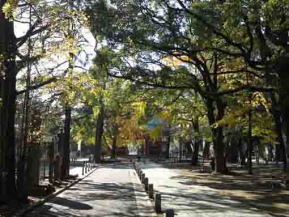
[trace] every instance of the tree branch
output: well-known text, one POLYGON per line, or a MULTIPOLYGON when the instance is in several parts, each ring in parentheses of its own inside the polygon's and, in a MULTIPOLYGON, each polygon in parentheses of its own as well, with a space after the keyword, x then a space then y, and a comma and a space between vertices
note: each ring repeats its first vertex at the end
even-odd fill
POLYGON ((17 95, 20 95, 28 91, 33 90, 39 89, 39 88, 51 83, 55 82, 58 80, 56 79, 58 78, 55 77, 51 78, 47 80, 37 84, 35 84, 31 86, 26 89, 19 91, 17 91, 17 95))
POLYGON ((31 27, 26 33, 24 36, 17 38, 17 46, 18 48, 22 46, 28 39, 30 37, 44 31, 45 30, 50 26, 48 25, 47 25, 40 27, 37 29, 36 28, 40 21, 40 19, 38 19, 31 27))
POLYGON ((210 93, 213 95, 220 96, 230 94, 232 94, 246 90, 253 92, 272 92, 277 90, 274 88, 269 88, 259 87, 246 85, 235 89, 227 90, 216 93, 210 93))

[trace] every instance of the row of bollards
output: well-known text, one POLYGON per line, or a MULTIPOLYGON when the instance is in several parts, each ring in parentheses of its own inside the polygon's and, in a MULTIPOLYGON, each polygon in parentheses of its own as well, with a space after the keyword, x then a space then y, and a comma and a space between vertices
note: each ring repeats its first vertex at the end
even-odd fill
MULTIPOLYGON (((145 175, 145 173, 141 170, 140 166, 133 162, 133 166, 140 179, 141 182, 144 186, 145 190, 148 194, 149 198, 154 200, 154 204, 156 213, 162 213, 161 202, 161 194, 159 193, 155 193, 154 195, 154 191, 153 184, 149 184, 149 180, 145 175)), ((174 217, 174 210, 172 209, 167 209, 165 213, 165 216, 168 217, 174 217)))
POLYGON ((82 175, 86 174, 88 172, 93 169, 93 164, 92 163, 84 162, 83 161, 82 171, 82 175))

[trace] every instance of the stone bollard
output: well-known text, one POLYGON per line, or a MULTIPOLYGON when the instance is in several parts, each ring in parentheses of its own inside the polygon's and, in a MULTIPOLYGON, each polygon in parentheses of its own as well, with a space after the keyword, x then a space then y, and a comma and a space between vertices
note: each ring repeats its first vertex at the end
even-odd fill
POLYGON ((145 173, 142 173, 141 178, 141 183, 145 184, 144 183, 145 177, 145 173))
POLYGON ((149 184, 148 187, 148 192, 149 198, 153 199, 154 195, 153 184, 149 184))
POLYGON ((149 181, 147 177, 143 179, 145 180, 144 181, 145 191, 148 192, 148 189, 149 181))
POLYGON ((155 196, 155 210, 157 213, 161 213, 161 194, 160 193, 156 193, 155 196))
POLYGON ((166 215, 164 216, 169 217, 174 217, 174 210, 172 209, 167 209, 166 211, 166 215))
POLYGON ((82 168, 82 175, 84 175, 84 171, 85 163, 84 161, 82 168))

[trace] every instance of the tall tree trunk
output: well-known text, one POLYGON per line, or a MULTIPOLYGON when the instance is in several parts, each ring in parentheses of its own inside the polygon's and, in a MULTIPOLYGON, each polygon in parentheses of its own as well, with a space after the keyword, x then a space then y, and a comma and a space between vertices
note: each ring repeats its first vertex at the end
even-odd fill
MULTIPOLYGON (((17 164, 17 170, 18 174, 17 179, 17 184, 18 192, 20 200, 27 204, 28 200, 28 189, 29 191, 28 183, 33 185, 32 183, 36 184, 35 183, 35 181, 31 175, 30 177, 28 172, 31 172, 29 166, 32 167, 35 165, 28 165, 29 154, 32 152, 28 152, 29 147, 28 146, 29 129, 30 123, 30 93, 29 88, 31 84, 31 65, 29 62, 27 65, 27 69, 26 86, 27 90, 24 95, 22 115, 22 119, 20 137, 19 152, 18 154, 19 158, 17 164)), ((28 57, 30 57, 31 49, 31 41, 29 37, 28 44, 28 57)), ((31 6, 30 8, 30 26, 31 24, 31 6)), ((35 147, 30 147, 31 150, 35 147)))
POLYGON ((209 159, 210 155, 210 143, 206 141, 205 142, 205 143, 203 151, 203 159, 209 159))
POLYGON ((183 157, 183 141, 182 137, 179 137, 178 142, 179 140, 179 148, 178 146, 179 150, 178 157, 178 161, 181 162, 183 157))
POLYGON ((242 165, 246 165, 246 157, 245 150, 242 138, 239 138, 238 145, 239 154, 240 158, 240 164, 242 165))
POLYGON ((69 177, 70 161, 70 137, 71 119, 71 108, 70 106, 66 106, 65 109, 65 118, 64 125, 63 144, 63 151, 62 155, 63 155, 62 161, 62 165, 61 178, 64 179, 65 179, 69 177))
MULTIPOLYGON (((212 134, 213 140, 213 145, 215 160, 215 171, 221 173, 227 173, 228 171, 226 164, 225 151, 225 147, 223 139, 223 128, 222 126, 219 126, 215 127, 211 127, 212 134)), ((224 117, 225 107, 221 100, 216 100, 215 102, 211 99, 207 99, 206 101, 208 113, 207 114, 210 126, 211 125, 212 125, 217 121, 221 120, 224 117), (216 104, 215 108, 214 104, 216 104)))
POLYGON ((115 135, 113 138, 112 143, 111 158, 112 159, 116 159, 116 153, 117 145, 116 144, 117 140, 117 136, 115 135))
POLYGON ((213 145, 215 158, 215 162, 216 168, 215 166, 215 171, 221 173, 227 173, 228 171, 226 164, 225 154, 225 150, 223 138, 223 127, 217 127, 217 128, 212 130, 213 132, 213 145))
POLYGON ((282 154, 283 150, 282 151, 281 146, 278 144, 279 145, 275 145, 275 159, 274 159, 277 164, 281 161, 282 161, 282 157, 283 153, 282 154))
MULTIPOLYGON (((287 169, 287 159, 285 142, 283 138, 282 131, 282 126, 281 117, 280 108, 278 108, 278 104, 275 96, 274 93, 271 93, 272 109, 272 114, 274 119, 275 125, 275 130, 277 134, 278 137, 277 138, 280 146, 283 163, 283 170, 286 171, 287 169)), ((279 147, 276 147, 276 151, 277 149, 279 147)))
POLYGON ((268 144, 268 161, 271 162, 272 162, 274 157, 273 150, 273 145, 272 144, 268 144))
POLYGON ((0 96, 1 100, 0 113, 0 154, 1 152, 0 161, 0 169, 2 177, 2 186, 0 194, 0 198, 9 201, 14 201, 17 197, 15 178, 15 130, 14 126, 15 122, 16 102, 16 77, 17 71, 15 59, 16 49, 16 39, 14 33, 14 29, 13 22, 6 19, 4 14, 2 8, 6 1, 2 0, 0 3, 0 69, 0 96))
MULTIPOLYGON (((276 68, 276 73, 277 71, 279 75, 278 94, 279 92, 280 117, 282 117, 278 120, 281 120, 282 128, 280 138, 284 138, 283 139, 284 146, 282 148, 284 152, 284 160, 283 158, 284 164, 284 169, 286 169, 287 165, 287 159, 289 155, 289 85, 288 87, 289 75, 288 71, 289 65, 289 55, 282 57, 277 61, 276 68)), ((280 142, 281 146, 283 145, 280 142)))
MULTIPOLYGON (((238 163, 239 156, 238 149, 238 140, 237 140, 233 138, 231 138, 229 142, 231 144, 227 146, 230 148, 228 148, 227 153, 228 157, 227 158, 230 163, 238 163)), ((232 135, 235 136, 237 135, 232 135)))
POLYGON ((253 148, 252 131, 252 113, 251 108, 248 112, 248 145, 247 156, 248 162, 247 160, 248 173, 251 174, 252 174, 252 154, 253 148))
MULTIPOLYGON (((194 149, 192 153, 192 159, 191 164, 195 166, 198 165, 199 148, 200 146, 201 141, 202 141, 199 135, 193 140, 195 140, 194 145, 194 149)), ((199 122, 198 117, 197 117, 193 124, 194 132, 198 134, 199 134, 199 122)))
MULTIPOLYGON (((28 191, 27 180, 28 176, 27 172, 28 154, 28 149, 27 144, 28 146, 28 141, 29 115, 29 94, 28 90, 25 94, 23 101, 22 108, 22 115, 20 131, 18 148, 18 152, 17 173, 17 182, 18 196, 20 200, 21 201, 25 202, 28 198, 28 191)), ((28 87, 28 82, 29 76, 27 76, 26 87, 28 87)))
POLYGON ((55 143, 51 142, 48 147, 48 151, 47 155, 48 153, 49 165, 49 182, 52 183, 54 178, 53 173, 54 172, 53 169, 54 152, 54 144, 55 143))
POLYGON ((170 130, 171 126, 169 123, 168 132, 169 130, 168 134, 166 146, 165 158, 169 159, 170 155, 170 147, 171 137, 170 130))
POLYGON ((114 159, 116 158, 117 154, 116 149, 117 151, 117 142, 118 132, 118 128, 116 125, 113 130, 113 134, 112 147, 111 154, 111 158, 114 159))
POLYGON ((101 162, 102 144, 103 127, 104 123, 104 106, 102 102, 101 103, 100 110, 97 119, 96 126, 95 143, 95 154, 94 159, 95 157, 95 163, 99 163, 101 162))
POLYGON ((198 165, 199 153, 200 144, 202 140, 198 137, 199 138, 196 138, 194 145, 194 151, 193 149, 191 164, 194 166, 198 165))

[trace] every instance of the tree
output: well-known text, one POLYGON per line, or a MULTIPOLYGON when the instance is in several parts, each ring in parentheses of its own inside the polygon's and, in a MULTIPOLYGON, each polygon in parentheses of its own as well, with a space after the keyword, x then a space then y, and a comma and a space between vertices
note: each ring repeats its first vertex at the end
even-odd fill
MULTIPOLYGON (((270 87, 266 90, 274 91, 274 93, 268 94, 268 98, 271 98, 274 103, 272 108, 279 137, 279 142, 283 148, 283 144, 287 141, 282 141, 281 137, 284 138, 288 137, 288 114, 285 112, 288 111, 288 101, 286 97, 288 92, 288 85, 284 85, 288 80, 286 70, 288 62, 288 3, 287 1, 253 1, 249 0, 240 2, 236 1, 208 1, 200 3, 187 3, 186 1, 178 0, 178 7, 173 7, 174 10, 179 10, 191 16, 194 21, 205 27, 195 35, 201 40, 205 39, 211 43, 206 44, 207 49, 211 49, 232 57, 241 57, 246 65, 258 73, 251 74, 256 77, 262 77, 263 83, 262 87, 270 87), (206 10, 213 11, 212 16, 204 17, 201 13, 206 10), (211 20, 214 16, 217 23, 212 24, 211 20), (283 99, 278 101, 277 99, 283 99)), ((286 168, 287 161, 285 153, 284 158, 284 168, 286 168)))
MULTIPOLYGON (((115 65, 109 73, 116 77, 122 77, 136 82, 140 84, 148 85, 160 88, 175 89, 194 89, 205 99, 205 103, 208 109, 207 115, 210 125, 223 118, 224 112, 226 107, 221 96, 216 94, 219 88, 217 79, 220 66, 217 64, 221 56, 215 53, 205 54, 200 51, 196 52, 196 48, 191 46, 186 37, 178 30, 183 21, 181 18, 182 14, 174 14, 167 5, 161 3, 152 11, 146 3, 141 4, 137 3, 128 3, 128 6, 121 10, 113 11, 115 9, 106 9, 104 13, 114 13, 115 22, 109 24, 113 27, 109 29, 105 27, 98 29, 98 26, 92 26, 92 31, 101 34, 114 46, 117 44, 122 47, 115 58, 121 59, 115 62, 120 65, 115 65), (185 65, 173 67, 167 66, 161 61, 166 57, 174 56, 185 65), (135 16, 138 12, 142 14, 139 18, 127 24, 125 28, 121 24, 131 16, 135 16), (165 9, 166 17, 162 18, 156 14, 161 8, 165 9), (173 40, 170 39, 167 34, 172 34, 173 40), (130 13, 123 14, 126 9, 130 13), (151 70, 154 66, 158 70, 151 70), (129 63, 134 61, 134 66, 129 63), (163 32, 157 35, 156 32, 163 32), (160 23, 161 19, 165 23, 160 23), (154 18, 158 18, 157 22, 154 18), (130 58, 129 62, 126 58, 130 58), (136 25, 139 28, 135 29, 136 25), (213 111, 216 110, 217 114, 213 111)), ((212 128, 212 132, 217 165, 215 169, 219 172, 226 172, 223 138, 223 126, 212 128)), ((102 2, 100 6, 105 7, 102 2)), ((98 19, 94 17, 92 19, 98 19)))
MULTIPOLYGON (((20 198, 27 199, 27 197, 19 193, 22 187, 25 176, 25 161, 18 169, 17 181, 19 185, 17 190, 15 178, 15 164, 16 160, 15 151, 16 147, 15 134, 15 125, 16 103, 17 95, 26 94, 25 110, 22 114, 27 114, 23 123, 27 124, 23 128, 23 149, 24 151, 22 156, 26 156, 25 150, 27 134, 30 120, 29 119, 29 92, 57 80, 55 77, 50 77, 44 81, 42 76, 38 76, 33 77, 33 83, 29 75, 32 70, 32 65, 45 58, 48 59, 56 53, 55 51, 61 49, 59 45, 59 41, 61 38, 61 32, 64 28, 65 20, 65 14, 59 9, 66 7, 57 3, 59 1, 54 1, 49 4, 45 1, 38 1, 28 2, 11 0, 7 1, 4 0, 0 2, 0 30, 4 33, 0 37, 0 68, 1 72, 0 83, 1 112, 0 117, 0 134, 1 138, 0 145, 0 151, 1 155, 0 159, 1 171, 3 179, 1 177, 1 197, 10 201, 16 200, 20 198), (22 80, 17 78, 22 76, 21 72, 27 67, 27 85, 20 91, 16 90, 16 82, 22 80), (14 27, 20 20, 25 34, 16 37, 14 27), (21 10, 16 10, 19 6, 21 10), (56 37, 58 42, 55 42, 56 37)), ((72 42, 64 37, 64 41, 66 40, 66 45, 72 42)), ((39 72, 37 66, 33 66, 35 71, 39 72)), ((75 11, 68 11, 77 16, 75 11)), ((66 50, 71 49, 71 46, 66 46, 66 50)), ((81 13, 77 13, 80 15, 75 19, 80 19, 81 13)), ((19 157, 23 160, 25 158, 19 157)))
MULTIPOLYGON (((261 8, 262 1, 247 1, 240 3, 236 1, 214 1, 192 2, 179 0, 174 2, 162 1, 153 1, 149 2, 140 0, 133 2, 114 1, 112 7, 104 1, 97 2, 89 1, 87 12, 90 16, 92 32, 100 36, 112 47, 117 48, 120 52, 118 53, 121 64, 110 71, 113 76, 132 80, 140 84, 169 89, 193 89, 201 95, 207 107, 207 114, 210 125, 221 120, 224 116, 227 105, 225 95, 240 92, 246 90, 253 92, 257 91, 270 92, 274 90, 272 83, 268 83, 267 69, 278 66, 272 57, 273 53, 282 59, 287 46, 286 41, 286 15, 284 9, 288 5, 283 1, 279 3, 269 1, 261 8), (241 82, 233 87, 226 87, 227 80, 226 75, 233 74, 239 76, 247 72, 252 76, 258 78, 260 82, 249 83, 241 82), (176 68, 166 66, 161 60, 169 56, 173 56, 183 62, 185 66, 176 68), (280 12, 273 22, 270 21, 270 14, 275 11, 280 12), (276 40, 271 36, 275 34, 281 36, 276 40), (101 18, 105 16, 110 18, 104 22, 101 18), (280 53, 275 49, 280 45, 280 53), (232 66, 231 61, 238 64, 232 66), (266 28, 266 32, 261 31, 266 28)), ((226 172, 223 138, 224 128, 220 126, 212 129, 217 166, 217 171, 226 172)))
MULTIPOLYGON (((2 195, 9 200, 14 200, 16 197, 15 174, 15 132, 14 125, 15 121, 16 101, 16 76, 17 72, 16 63, 16 38, 14 32, 13 22, 6 16, 4 11, 0 9, 0 30, 2 33, 0 37, 0 56, 1 60, 0 67, 1 71, 0 84, 1 93, 0 94, 1 101, 0 114, 0 124, 1 122, 0 130, 1 164, 0 162, 2 176, 3 178, 1 183, 2 185, 1 194, 2 195)), ((2 9, 7 2, 8 1, 0 1, 0 8, 2 9)))

